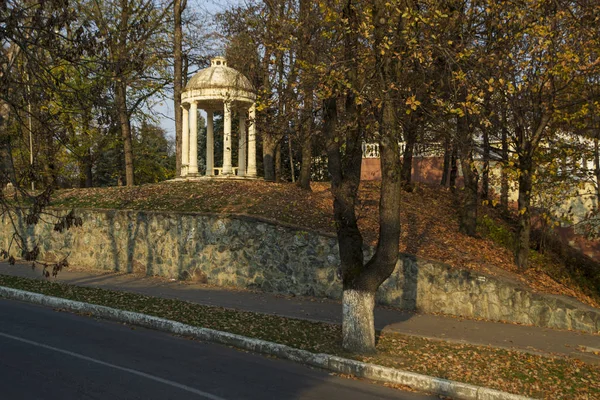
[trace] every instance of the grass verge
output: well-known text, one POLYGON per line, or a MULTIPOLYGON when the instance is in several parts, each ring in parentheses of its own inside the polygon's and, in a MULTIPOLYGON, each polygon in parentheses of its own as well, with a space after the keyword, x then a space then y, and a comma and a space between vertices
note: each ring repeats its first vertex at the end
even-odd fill
POLYGON ((539 398, 600 399, 600 367, 584 363, 578 360, 546 357, 488 347, 459 344, 430 340, 387 332, 378 332, 379 336, 376 355, 367 357, 346 354, 341 347, 341 329, 339 325, 308 321, 202 305, 183 301, 152 297, 131 293, 68 285, 52 282, 0 275, 0 285, 8 287, 162 317, 195 326, 209 328, 274 342, 310 351, 332 354, 391 367, 539 398))

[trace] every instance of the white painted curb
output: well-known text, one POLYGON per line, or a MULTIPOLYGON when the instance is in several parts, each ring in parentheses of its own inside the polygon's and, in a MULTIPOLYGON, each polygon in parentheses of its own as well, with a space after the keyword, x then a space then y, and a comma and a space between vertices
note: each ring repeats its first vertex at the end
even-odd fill
POLYGON ((317 354, 283 345, 216 330, 191 326, 174 321, 139 313, 39 294, 0 286, 0 297, 17 300, 84 313, 107 319, 145 327, 180 335, 191 336, 201 340, 227 345, 259 353, 267 354, 339 373, 349 374, 359 377, 384 382, 408 386, 417 390, 451 397, 457 399, 482 400, 525 400, 530 398, 483 387, 458 382, 356 361, 326 354, 317 354))

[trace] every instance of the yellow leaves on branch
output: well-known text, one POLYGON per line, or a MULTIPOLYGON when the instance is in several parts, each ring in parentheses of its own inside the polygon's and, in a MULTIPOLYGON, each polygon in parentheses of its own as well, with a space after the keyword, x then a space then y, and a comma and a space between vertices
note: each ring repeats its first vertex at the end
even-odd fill
POLYGON ((465 115, 465 113, 463 109, 459 107, 455 107, 457 108, 452 108, 450 111, 451 114, 455 114, 459 116, 460 117, 464 117, 465 115))
POLYGON ((488 84, 488 92, 490 92, 490 93, 494 91, 494 84, 495 80, 492 76, 490 79, 485 82, 488 84))
POLYGON ((527 207, 523 207, 519 209, 519 212, 518 210, 519 215, 524 215, 526 213, 527 209, 527 207))
POLYGON ((421 103, 421 102, 417 100, 415 95, 408 97, 405 103, 406 105, 410 107, 410 108, 406 110, 407 114, 410 114, 411 110, 415 111, 421 103))

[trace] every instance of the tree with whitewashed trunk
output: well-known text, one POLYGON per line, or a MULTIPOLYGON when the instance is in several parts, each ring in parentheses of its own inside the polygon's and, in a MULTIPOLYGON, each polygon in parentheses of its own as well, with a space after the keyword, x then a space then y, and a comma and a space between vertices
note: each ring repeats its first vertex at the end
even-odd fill
MULTIPOLYGON (((387 8, 377 1, 365 10, 373 15, 373 43, 364 47, 359 28, 361 18, 365 17, 364 4, 349 0, 342 5, 340 37, 339 60, 332 60, 333 66, 338 62, 344 65, 341 85, 331 82, 329 92, 322 89, 323 101, 323 131, 327 140, 328 164, 334 201, 334 211, 340 255, 343 286, 343 348, 351 352, 368 353, 375 351, 374 307, 376 290, 394 271, 398 259, 400 230, 400 198, 401 186, 400 173, 399 130, 393 103, 393 92, 389 84, 396 61, 385 52, 379 50, 384 46, 385 30, 389 28, 387 8), (362 143, 366 136, 367 128, 377 128, 375 136, 379 143, 382 177, 380 197, 379 238, 374 255, 365 263, 363 252, 363 239, 357 224, 356 208, 358 201, 358 189, 360 182, 362 151, 362 143), (365 105, 363 95, 356 89, 365 86, 365 74, 360 72, 365 64, 363 57, 373 60, 371 67, 373 94, 365 105)), ((340 77, 332 73, 334 80, 340 77)))

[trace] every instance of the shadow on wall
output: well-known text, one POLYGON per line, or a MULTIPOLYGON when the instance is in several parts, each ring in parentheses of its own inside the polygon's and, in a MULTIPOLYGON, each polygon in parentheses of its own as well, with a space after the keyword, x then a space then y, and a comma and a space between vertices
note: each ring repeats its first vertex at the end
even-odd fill
POLYGON ((121 226, 125 221, 116 221, 116 211, 106 211, 107 231, 107 235, 109 239, 110 253, 112 260, 112 270, 116 272, 139 273, 143 273, 150 276, 157 274, 155 270, 155 264, 154 245, 151 241, 151 235, 148 220, 144 217, 143 213, 135 213, 135 222, 133 222, 131 213, 127 212, 127 217, 125 220, 126 226, 121 226), (138 261, 139 256, 144 254, 135 254, 140 248, 146 250, 145 259, 145 263, 138 261), (125 241, 121 240, 123 235, 126 235, 125 241), (140 246, 142 239, 145 245, 140 246))
POLYGON ((113 260, 113 270, 120 273, 120 267, 118 257, 119 259, 119 252, 116 235, 115 228, 115 212, 113 211, 111 212, 107 212, 106 214, 108 222, 108 235, 110 239, 110 243, 113 260))
MULTIPOLYGON (((130 273, 134 272, 134 254, 141 221, 139 217, 142 213, 137 213, 138 217, 136 220, 135 229, 133 225, 129 220, 130 218, 128 214, 127 226, 126 233, 127 233, 126 250, 127 257, 126 258, 126 265, 125 267, 127 272, 130 273)), ((148 275, 150 271, 146 270, 146 274, 148 275)))
MULTIPOLYGON (((26 241, 27 245, 30 249, 33 244, 33 238, 35 237, 34 232, 34 225, 26 225, 23 213, 19 212, 15 214, 17 218, 16 225, 20 233, 21 231, 22 238, 26 241)), ((18 245, 20 250, 21 250, 20 244, 17 243, 18 238, 10 238, 9 241, 13 239, 12 246, 18 245)), ((22 257, 23 255, 22 251, 19 251, 18 257, 22 257)))
POLYGON ((400 253, 398 259, 396 267, 392 274, 382 285, 377 294, 377 302, 380 304, 391 304, 402 309, 412 311, 417 310, 418 306, 419 280, 419 263, 417 257, 412 254, 417 254, 423 240, 429 233, 432 225, 428 224, 421 231, 415 214, 409 214, 407 227, 409 237, 416 238, 407 244, 406 253, 400 253))
POLYGON ((188 238, 188 236, 184 229, 182 217, 178 215, 177 224, 177 230, 178 234, 181 239, 177 244, 177 261, 176 263, 177 267, 178 279, 185 280, 189 279, 190 273, 185 269, 184 265, 183 256, 188 238))
POLYGON ((128 245, 127 250, 128 254, 127 267, 128 272, 144 273, 149 276, 157 275, 155 260, 155 254, 156 248, 155 244, 150 241, 150 224, 147 215, 140 213, 136 213, 135 228, 131 236, 132 223, 130 215, 128 213, 128 245), (138 246, 142 241, 146 243, 142 246, 138 246))
MULTIPOLYGON (((135 228, 132 235, 132 216, 128 212, 127 243, 127 273, 144 273, 149 276, 159 275, 161 271, 157 270, 157 266, 155 262, 155 253, 157 248, 157 244, 151 240, 150 223, 150 218, 157 217, 136 211, 135 216, 135 228), (146 244, 140 246, 142 241, 146 244)), ((156 241, 160 238, 154 238, 156 241)))

